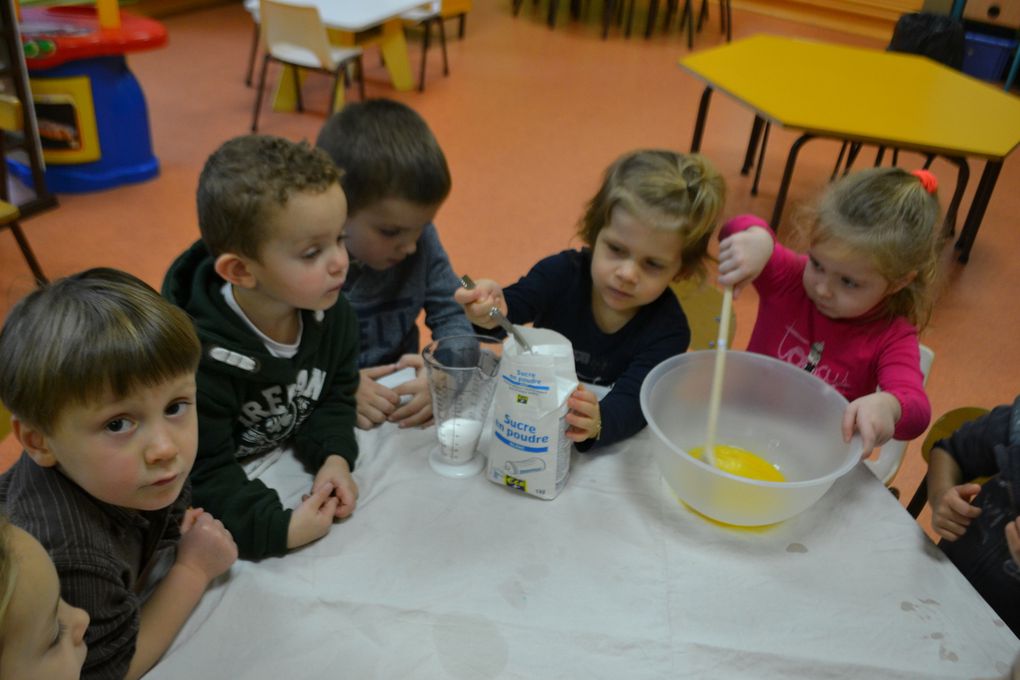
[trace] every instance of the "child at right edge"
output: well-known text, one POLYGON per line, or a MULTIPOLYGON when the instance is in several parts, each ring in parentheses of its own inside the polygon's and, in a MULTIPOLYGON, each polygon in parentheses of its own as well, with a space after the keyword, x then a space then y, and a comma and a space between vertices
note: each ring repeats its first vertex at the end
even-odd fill
POLYGON ((923 170, 908 172, 898 168, 875 168, 851 174, 833 183, 822 196, 815 215, 804 225, 808 252, 801 255, 778 243, 771 228, 761 219, 748 214, 733 218, 722 227, 719 257, 719 283, 738 290, 752 282, 760 297, 758 314, 748 349, 804 368, 833 386, 850 401, 842 423, 842 435, 847 442, 856 431, 861 437, 865 456, 891 438, 909 440, 924 432, 932 410, 923 388, 918 333, 929 321, 933 304, 933 287, 941 242, 937 229, 939 210, 934 176, 923 170))

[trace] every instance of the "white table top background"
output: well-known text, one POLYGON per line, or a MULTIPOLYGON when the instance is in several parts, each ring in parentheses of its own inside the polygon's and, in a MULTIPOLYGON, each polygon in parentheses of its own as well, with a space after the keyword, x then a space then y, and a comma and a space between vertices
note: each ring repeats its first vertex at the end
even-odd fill
MULTIPOLYGON (((295 0, 290 4, 315 6, 319 9, 321 18, 326 27, 349 32, 360 32, 381 24, 423 4, 423 0, 295 0)), ((244 6, 258 22, 259 8, 259 0, 245 0, 244 6)))
MULTIPOLYGON (((460 480, 441 478, 428 467, 427 454, 435 439, 435 429, 401 431, 389 425, 359 436, 362 450, 355 476, 361 491, 357 511, 320 541, 284 557, 236 564, 227 577, 212 587, 149 679, 197 679, 452 678, 457 680, 572 678, 1005 678, 1020 649, 1020 643, 871 473, 858 465, 809 511, 778 525, 753 531, 721 527, 695 514, 672 496, 647 448, 647 431, 599 456, 575 454, 568 484, 557 500, 545 501, 503 489, 478 476, 460 480)), ((288 452, 262 461, 257 473, 293 508, 312 480, 288 452)))

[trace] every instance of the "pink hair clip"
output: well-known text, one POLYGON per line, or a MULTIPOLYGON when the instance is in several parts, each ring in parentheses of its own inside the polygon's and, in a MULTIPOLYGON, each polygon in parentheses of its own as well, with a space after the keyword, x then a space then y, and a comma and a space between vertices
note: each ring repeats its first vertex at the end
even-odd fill
POLYGON ((936 192, 938 185, 938 181, 934 174, 927 170, 921 169, 914 170, 910 173, 918 178, 924 188, 929 194, 933 194, 936 192))

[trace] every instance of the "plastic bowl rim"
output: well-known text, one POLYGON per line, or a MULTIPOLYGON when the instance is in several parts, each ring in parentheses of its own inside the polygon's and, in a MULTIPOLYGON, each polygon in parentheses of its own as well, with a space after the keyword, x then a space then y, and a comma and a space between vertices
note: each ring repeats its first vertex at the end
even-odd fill
MULTIPOLYGON (((853 453, 862 449, 860 436, 856 434, 851 439, 850 450, 854 455, 848 455, 842 465, 829 474, 809 480, 777 482, 759 480, 732 474, 692 456, 685 450, 672 443, 649 417, 649 409, 647 403, 648 393, 661 376, 686 356, 709 353, 715 354, 716 350, 700 350, 670 357, 662 361, 645 376, 639 395, 640 405, 648 427, 653 431, 660 443, 664 444, 672 453, 684 456, 691 462, 712 473, 728 479, 760 487, 780 489, 794 489, 819 486, 824 483, 831 483, 848 472, 860 462, 861 453, 853 453)), ((773 357, 755 354, 754 357, 789 366, 789 364, 773 357)), ((833 388, 826 384, 845 404, 850 403, 833 388)), ((726 350, 735 355, 745 353, 740 351, 726 350)))

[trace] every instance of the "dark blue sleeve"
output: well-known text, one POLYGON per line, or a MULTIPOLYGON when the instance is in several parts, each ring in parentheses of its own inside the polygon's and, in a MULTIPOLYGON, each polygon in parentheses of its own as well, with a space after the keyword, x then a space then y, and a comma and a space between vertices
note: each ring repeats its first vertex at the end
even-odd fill
POLYGON ((550 312, 563 290, 576 278, 576 265, 569 256, 571 251, 561 253, 545 258, 533 266, 529 272, 515 283, 504 288, 503 292, 508 311, 507 317, 513 324, 526 324, 534 321, 539 317, 550 312))
POLYGON ((640 407, 640 389, 647 374, 662 361, 685 352, 690 344, 691 333, 686 318, 677 304, 674 313, 662 313, 675 307, 657 305, 651 311, 654 322, 644 335, 637 339, 637 349, 627 367, 614 383, 612 389, 600 403, 602 426, 600 437, 596 440, 587 440, 577 445, 579 451, 584 452, 611 445, 635 434, 645 427, 646 421, 640 407))
POLYGON ((935 446, 944 450, 951 455, 960 467, 963 474, 963 479, 968 480, 983 476, 990 476, 1000 472, 995 455, 995 446, 1000 445, 1007 446, 1011 406, 999 406, 984 416, 964 424, 949 437, 938 441, 935 446))

